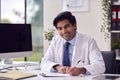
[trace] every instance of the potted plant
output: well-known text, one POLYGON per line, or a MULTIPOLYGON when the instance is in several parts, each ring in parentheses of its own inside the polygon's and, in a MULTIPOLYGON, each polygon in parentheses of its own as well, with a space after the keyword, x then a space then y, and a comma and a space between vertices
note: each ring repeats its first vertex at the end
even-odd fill
POLYGON ((111 18, 112 13, 111 10, 111 5, 114 3, 110 1, 112 0, 102 0, 102 4, 103 16, 103 21, 101 27, 101 32, 105 33, 104 34, 105 41, 107 38, 109 38, 110 34, 111 18))
POLYGON ((55 34, 55 29, 48 29, 48 31, 45 31, 45 40, 49 40, 47 41, 50 42, 55 34))

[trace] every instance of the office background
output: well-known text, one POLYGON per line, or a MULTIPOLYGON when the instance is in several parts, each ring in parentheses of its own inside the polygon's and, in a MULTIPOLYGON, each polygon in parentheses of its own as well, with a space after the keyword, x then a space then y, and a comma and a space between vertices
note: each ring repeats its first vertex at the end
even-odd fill
MULTIPOLYGON (((49 45, 49 43, 45 38, 44 32, 51 28, 55 29, 53 26, 53 20, 56 16, 59 13, 63 11, 63 1, 65 0, 22 0, 18 1, 14 0, 0 0, 0 19, 3 24, 3 22, 12 23, 28 23, 32 24, 32 33, 33 51, 33 56, 29 57, 31 58, 28 57, 28 61, 40 61, 41 59, 41 58, 46 51, 49 45), (12 4, 15 3, 15 5, 12 4), (11 8, 11 12, 10 10, 11 8)), ((89 5, 89 10, 87 11, 76 11, 78 12, 71 11, 75 16, 77 20, 77 26, 78 32, 88 35, 94 38, 96 41, 101 51, 110 51, 111 49, 111 38, 107 38, 105 41, 104 35, 105 34, 101 32, 101 26, 103 23, 103 18, 102 1, 104 0, 88 0, 89 2, 88 7, 89 5)), ((25 59, 23 58, 21 59, 17 59, 22 61, 25 59)), ((118 0, 119 1, 120 3, 120 0, 118 0)))
MULTIPOLYGON (((1 9, 0 13, 1 17, 0 18, 3 18, 3 14, 4 16, 5 14, 1 12, 3 12, 3 9, 7 11, 6 14, 8 17, 8 13, 10 17, 14 17, 9 19, 14 20, 13 23, 16 21, 16 23, 22 23, 26 22, 22 19, 23 18, 25 9, 23 8, 25 7, 24 2, 26 1, 27 3, 27 9, 26 7, 27 12, 27 16, 26 21, 27 23, 31 23, 32 25, 32 31, 33 43, 33 47, 34 53, 37 53, 37 59, 39 62, 40 58, 39 60, 38 58, 42 57, 39 55, 43 55, 43 53, 45 53, 49 45, 49 42, 46 40, 45 39, 44 31, 47 31, 49 27, 50 28, 54 28, 52 23, 54 18, 59 12, 63 11, 63 0, 35 0, 33 1, 29 0, 21 0, 20 2, 15 0, 11 0, 11 1, 8 0, 0 0, 1 2, 1 9), (11 5, 14 6, 12 11, 14 15, 10 15, 10 11, 7 10, 9 9, 11 5), (17 4, 13 5, 12 4, 13 2, 17 4), (17 18, 17 20, 13 19, 16 18, 17 18), (8 2, 6 3, 5 1, 6 1, 8 2), (20 6, 21 4, 22 6, 22 7, 20 6), (19 6, 18 4, 19 2, 19 6), (22 15, 21 13, 22 11, 22 15)), ((103 12, 101 4, 103 0, 88 0, 89 2, 89 9, 88 11, 84 11, 72 12, 75 16, 77 18, 77 22, 78 32, 85 34, 86 34, 92 37, 96 40, 99 47, 101 51, 106 51, 111 49, 110 44, 111 40, 109 37, 106 41, 104 38, 104 33, 101 32, 101 26, 103 22, 102 20, 103 16, 103 12)))
MULTIPOLYGON (((89 0, 89 11, 83 12, 85 11, 81 12, 83 11, 79 12, 72 12, 75 16, 77 19, 77 23, 78 31, 84 34, 86 34, 92 37, 96 40, 99 47, 101 51, 110 50, 110 38, 109 38, 105 41, 104 37, 104 33, 101 33, 100 29, 101 31, 101 29, 103 14, 101 13, 103 13, 101 4, 102 0, 89 0)), ((63 0, 44 0, 44 22, 43 20, 44 24, 44 31, 45 31, 49 28, 53 28, 52 22, 54 18, 59 12, 63 11, 63 0)), ((46 48, 47 50, 49 44, 48 43, 45 39, 44 44, 44 51, 46 51, 46 48)))

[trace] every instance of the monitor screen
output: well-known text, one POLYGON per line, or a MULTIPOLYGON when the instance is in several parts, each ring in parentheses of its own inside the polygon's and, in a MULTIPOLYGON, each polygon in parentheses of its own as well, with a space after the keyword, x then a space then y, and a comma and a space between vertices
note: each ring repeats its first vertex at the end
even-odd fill
POLYGON ((0 58, 11 58, 22 57, 26 57, 32 55, 32 43, 31 28, 31 24, 0 24, 0 58))

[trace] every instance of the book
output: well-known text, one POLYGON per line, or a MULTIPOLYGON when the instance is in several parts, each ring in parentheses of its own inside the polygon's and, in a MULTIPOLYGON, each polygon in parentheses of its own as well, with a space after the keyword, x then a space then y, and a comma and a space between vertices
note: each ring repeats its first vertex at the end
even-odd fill
POLYGON ((0 73, 0 77, 9 78, 13 79, 14 80, 27 78, 37 76, 36 74, 30 73, 24 71, 16 70, 13 70, 9 71, 5 73, 0 73))

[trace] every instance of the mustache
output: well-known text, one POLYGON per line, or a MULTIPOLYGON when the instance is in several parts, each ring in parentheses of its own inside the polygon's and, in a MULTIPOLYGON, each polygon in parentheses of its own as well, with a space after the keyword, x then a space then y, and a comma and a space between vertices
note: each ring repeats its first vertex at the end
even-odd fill
POLYGON ((66 34, 69 34, 69 32, 66 32, 62 35, 66 34))

